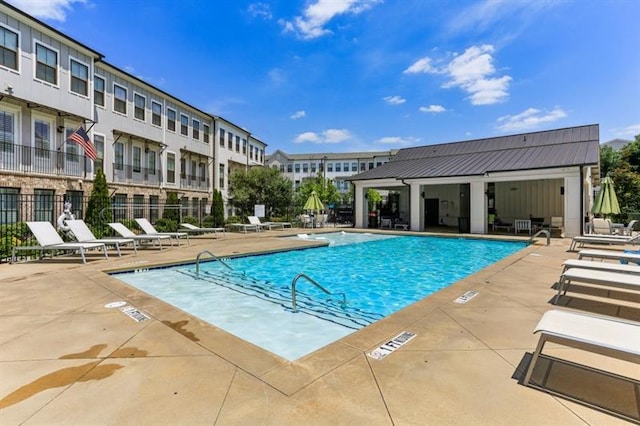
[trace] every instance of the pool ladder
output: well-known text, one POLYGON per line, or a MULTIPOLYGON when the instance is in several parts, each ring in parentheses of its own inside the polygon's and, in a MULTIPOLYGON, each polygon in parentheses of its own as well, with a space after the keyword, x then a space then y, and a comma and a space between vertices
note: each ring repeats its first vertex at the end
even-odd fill
POLYGON ((346 304, 346 297, 345 293, 332 293, 326 289, 314 280, 307 275, 303 273, 299 273, 293 278, 291 286, 291 292, 292 310, 294 313, 299 311, 297 310, 296 297, 296 286, 297 282, 300 278, 304 278, 326 294, 331 295, 333 294, 342 296, 342 306, 344 307, 346 304))
POLYGON ((204 250, 199 253, 198 254, 196 258, 196 279, 199 279, 199 267, 200 259, 203 254, 207 254, 212 258, 220 262, 224 265, 231 270, 233 270, 233 268, 224 261, 209 251, 208 250, 204 250))
POLYGON ((540 230, 530 238, 530 240, 532 243, 534 239, 538 236, 543 234, 546 235, 546 245, 549 246, 550 244, 550 231, 545 229, 541 229, 543 230, 540 230))

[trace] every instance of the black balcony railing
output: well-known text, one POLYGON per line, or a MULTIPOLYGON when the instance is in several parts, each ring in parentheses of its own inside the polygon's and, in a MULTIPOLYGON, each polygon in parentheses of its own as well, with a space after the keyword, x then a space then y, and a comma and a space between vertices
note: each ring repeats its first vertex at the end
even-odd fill
POLYGON ((153 185, 159 185, 162 181, 162 174, 160 169, 147 168, 125 164, 113 163, 113 181, 116 182, 137 183, 141 183, 153 185))
POLYGON ((12 144, 3 143, 0 147, 0 170, 61 176, 85 177, 87 173, 91 171, 91 160, 82 155, 55 150, 12 144))

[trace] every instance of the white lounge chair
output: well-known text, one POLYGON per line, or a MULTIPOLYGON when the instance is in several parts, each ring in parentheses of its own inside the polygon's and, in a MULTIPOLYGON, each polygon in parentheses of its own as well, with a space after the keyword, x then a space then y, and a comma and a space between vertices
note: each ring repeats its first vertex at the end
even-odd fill
POLYGON ((640 263, 640 253, 630 253, 621 251, 607 250, 586 249, 578 251, 578 259, 589 258, 595 259, 610 260, 614 260, 624 262, 624 261, 629 262, 640 263))
POLYGON ((292 228, 291 223, 287 222, 261 222, 257 216, 248 216, 249 223, 270 230, 274 228, 284 229, 286 227, 292 228))
POLYGON ((219 227, 199 227, 189 223, 181 223, 181 231, 196 235, 208 233, 214 233, 217 240, 218 234, 220 231, 224 237, 225 232, 225 228, 219 227))
POLYGON ((574 251, 578 247, 582 247, 586 244, 594 244, 619 245, 636 244, 640 242, 640 233, 633 237, 631 236, 605 235, 595 234, 588 234, 590 235, 578 236, 573 237, 569 250, 570 251, 574 251))
POLYGON ((228 229, 232 231, 236 230, 241 231, 245 233, 249 230, 253 230, 257 232, 260 232, 263 228, 259 225, 252 224, 236 223, 231 223, 226 225, 228 229))
POLYGON ((640 275, 640 265, 630 264, 625 264, 601 262, 596 261, 573 259, 568 259, 563 264, 563 273, 567 270, 573 268, 577 268, 599 270, 613 272, 626 273, 640 275))
POLYGON ((596 218, 592 218, 592 233, 595 234, 612 235, 611 221, 608 219, 596 218))
POLYGON ((632 236, 633 234, 633 229, 638 220, 631 220, 627 226, 628 227, 623 228, 623 232, 622 232, 624 236, 632 236))
POLYGON ((523 382, 524 386, 532 386, 541 387, 542 384, 531 383, 531 378, 536 364, 544 346, 547 341, 636 363, 640 363, 640 323, 612 317, 607 317, 585 313, 580 313, 568 311, 551 310, 544 313, 533 333, 540 333, 540 337, 523 382))
POLYGON ((171 237, 176 239, 176 241, 180 246, 180 238, 185 238, 189 245, 189 234, 186 232, 158 232, 149 221, 145 218, 135 218, 135 220, 141 228, 145 234, 150 235, 167 235, 171 237))
POLYGON ((558 292, 553 303, 555 304, 559 301, 561 294, 565 295, 570 284, 576 282, 587 284, 591 284, 611 288, 618 288, 630 290, 640 291, 640 276, 632 274, 580 268, 571 268, 563 272, 558 283, 558 292))
POLYGON ((165 235, 146 235, 148 234, 139 235, 135 234, 125 226, 121 223, 107 223, 111 228, 123 238, 130 238, 135 240, 139 242, 157 242, 159 246, 160 250, 162 250, 162 240, 168 240, 171 246, 173 246, 173 242, 171 236, 165 235))
POLYGON ((119 256, 121 256, 120 246, 123 245, 132 244, 135 252, 137 255, 137 242, 131 238, 108 238, 100 239, 96 238, 90 229, 83 220, 76 219, 74 220, 66 220, 65 222, 73 235, 78 242, 87 243, 93 242, 96 243, 102 243, 108 246, 114 246, 119 256))
POLYGON ((517 234, 521 231, 527 231, 530 235, 532 230, 531 220, 524 220, 518 219, 514 221, 514 226, 515 234, 517 234))
POLYGON ((88 243, 79 242, 69 243, 64 242, 51 223, 37 221, 39 222, 26 222, 29 228, 39 244, 38 246, 15 246, 12 251, 11 263, 15 262, 15 254, 17 250, 39 250, 42 258, 44 251, 79 251, 83 263, 86 263, 85 251, 91 249, 102 249, 106 260, 108 257, 105 244, 96 242, 88 243))

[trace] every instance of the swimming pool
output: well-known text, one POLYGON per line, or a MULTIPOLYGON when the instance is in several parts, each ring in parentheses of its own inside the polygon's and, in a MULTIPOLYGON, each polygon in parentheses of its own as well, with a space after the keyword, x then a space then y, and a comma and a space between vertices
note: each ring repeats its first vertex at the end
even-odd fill
POLYGON ((331 233, 293 237, 319 239, 329 242, 329 246, 258 255, 234 257, 218 262, 201 262, 199 278, 193 264, 114 274, 119 279, 220 328, 289 360, 294 360, 393 313, 525 247, 527 243, 424 236, 403 236, 356 233, 331 233), (291 294, 292 279, 300 272, 332 293, 328 296, 304 277, 296 283, 297 314, 292 311, 291 294))

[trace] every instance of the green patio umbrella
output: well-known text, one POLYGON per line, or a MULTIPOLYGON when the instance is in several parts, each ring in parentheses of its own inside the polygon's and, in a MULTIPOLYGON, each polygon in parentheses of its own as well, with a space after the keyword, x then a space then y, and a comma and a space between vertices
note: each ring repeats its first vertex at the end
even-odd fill
POLYGON ((592 213, 605 215, 610 214, 616 214, 620 213, 620 209, 614 187, 613 180, 609 177, 605 177, 602 181, 600 190, 598 193, 592 209, 592 213))
POLYGON ((320 200, 316 192, 312 191, 309 197, 305 203, 303 208, 306 210, 317 211, 323 210, 324 209, 324 205, 323 204, 320 200))

